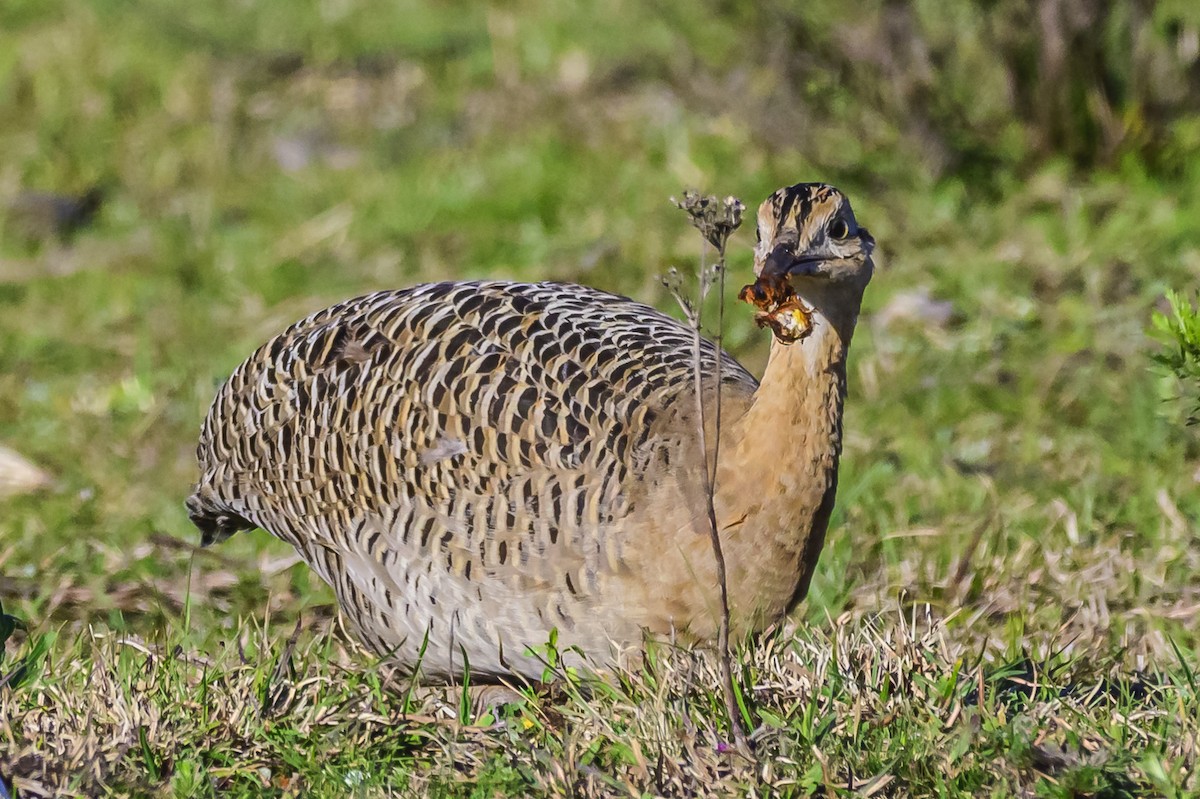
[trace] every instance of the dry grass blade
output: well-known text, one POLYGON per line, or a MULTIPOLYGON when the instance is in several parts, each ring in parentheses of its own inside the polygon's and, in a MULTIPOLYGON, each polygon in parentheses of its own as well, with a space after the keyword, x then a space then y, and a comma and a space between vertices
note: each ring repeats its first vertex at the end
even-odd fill
POLYGON ((972 561, 987 531, 994 529, 999 520, 999 512, 997 506, 994 487, 988 482, 989 508, 987 514, 977 524, 966 547, 959 557, 951 579, 951 587, 957 590, 961 587, 971 570, 972 561))

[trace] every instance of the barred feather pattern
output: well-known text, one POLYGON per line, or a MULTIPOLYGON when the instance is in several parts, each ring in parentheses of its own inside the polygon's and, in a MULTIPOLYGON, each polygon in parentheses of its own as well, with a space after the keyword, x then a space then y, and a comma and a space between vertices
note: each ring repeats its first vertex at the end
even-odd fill
MULTIPOLYGON (((202 476, 187 505, 207 544, 258 526, 289 543, 334 589, 347 617, 370 648, 431 678, 456 679, 467 669, 478 679, 514 673, 537 679, 543 665, 525 652, 544 643, 553 628, 592 661, 608 661, 616 644, 640 641, 643 628, 656 626, 644 615, 645 598, 630 595, 654 563, 631 563, 625 556, 634 537, 661 536, 664 550, 675 546, 669 536, 701 509, 682 500, 673 510, 653 500, 665 490, 686 500, 696 475, 692 330, 649 306, 572 283, 444 282, 372 294, 316 312, 259 348, 224 384, 204 422, 198 452, 202 476)), ((731 410, 748 406, 758 382, 736 362, 704 340, 700 368, 711 376, 720 357, 723 399, 731 410)))

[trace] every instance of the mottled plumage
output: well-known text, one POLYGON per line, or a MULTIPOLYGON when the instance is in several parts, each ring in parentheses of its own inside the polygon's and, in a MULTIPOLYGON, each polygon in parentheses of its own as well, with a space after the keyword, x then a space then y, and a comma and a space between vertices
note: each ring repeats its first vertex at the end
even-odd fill
MULTIPOLYGON (((203 425, 198 452, 202 476, 187 506, 207 545, 242 529, 262 527, 289 543, 333 587, 344 610, 368 646, 408 666, 436 679, 460 678, 467 661, 476 677, 539 676, 542 664, 525 654, 557 628, 562 646, 576 646, 599 666, 640 643, 644 631, 703 640, 715 631, 713 558, 706 530, 694 392, 692 330, 646 305, 575 284, 484 281, 430 284, 368 295, 319 311, 268 342, 239 367, 221 389, 203 425)), ((797 392, 786 374, 773 379, 789 396, 760 401, 773 375, 770 365, 761 391, 756 380, 728 355, 721 355, 722 451, 717 473, 717 508, 730 564, 730 592, 738 631, 776 619, 801 597, 831 508, 840 435, 847 327, 836 311, 825 335, 788 348, 826 359, 834 382, 796 361, 804 387, 797 392), (799 475, 786 465, 791 429, 804 430, 799 475), (765 424, 776 430, 761 441, 765 424)), ((835 189, 821 206, 808 183, 776 195, 805 195, 774 222, 782 229, 849 208, 835 189)), ((702 343, 702 373, 716 375, 717 348, 702 343)), ((847 295, 856 315, 863 281, 847 295)), ((774 345, 772 365, 793 360, 774 345)))

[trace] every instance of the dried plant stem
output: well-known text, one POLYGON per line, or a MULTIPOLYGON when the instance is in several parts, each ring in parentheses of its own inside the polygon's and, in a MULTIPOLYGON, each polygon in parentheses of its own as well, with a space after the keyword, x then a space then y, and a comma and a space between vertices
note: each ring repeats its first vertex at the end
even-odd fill
POLYGON ((714 504, 717 465, 720 451, 722 363, 721 341, 723 328, 725 263, 728 238, 740 226, 744 205, 733 196, 722 199, 687 191, 681 200, 672 199, 676 206, 687 213, 707 244, 702 245, 698 297, 694 303, 682 292, 677 269, 671 269, 664 282, 683 310, 693 332, 693 348, 692 357, 698 438, 703 456, 703 473, 709 531, 714 554, 719 595, 720 615, 717 646, 723 693, 733 741, 739 753, 752 760, 753 754, 745 732, 734 686, 729 641, 730 615, 726 570, 714 504), (718 319, 716 335, 714 434, 712 457, 708 456, 706 416, 703 386, 703 361, 701 353, 702 308, 715 279, 718 289, 718 319), (718 258, 715 267, 710 270, 706 261, 708 244, 716 249, 718 258))
POLYGON ((725 249, 723 241, 718 249, 718 326, 715 341, 716 346, 714 430, 713 455, 710 463, 708 456, 701 351, 701 333, 702 311, 706 265, 702 253, 701 270, 701 298, 692 321, 693 337, 693 369, 697 410, 697 426, 701 450, 704 454, 704 483, 709 531, 714 554, 719 593, 720 615, 717 646, 722 687, 731 733, 737 750, 745 757, 752 757, 752 749, 741 722, 741 716, 733 684, 732 661, 729 645, 730 612, 729 607, 726 568, 714 505, 717 459, 719 455, 721 415, 721 333, 723 324, 725 249))

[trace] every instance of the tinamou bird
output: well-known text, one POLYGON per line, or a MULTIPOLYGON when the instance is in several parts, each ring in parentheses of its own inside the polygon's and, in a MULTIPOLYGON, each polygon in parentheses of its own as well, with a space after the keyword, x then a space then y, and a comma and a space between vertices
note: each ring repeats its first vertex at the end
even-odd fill
POLYGON ((718 437, 712 411, 704 414, 709 435, 699 436, 692 329, 647 305, 579 285, 561 283, 445 282, 371 294, 318 311, 267 342, 233 372, 207 413, 198 447, 201 477, 186 505, 207 546, 244 529, 263 528, 289 544, 333 589, 351 628, 376 652, 431 681, 540 679, 545 665, 539 656, 553 629, 562 652, 601 668, 640 650, 646 636, 701 643, 715 638, 720 621, 719 590, 707 508, 705 459, 716 455, 713 504, 726 565, 731 634, 744 636, 780 619, 804 597, 826 534, 836 492, 848 350, 872 267, 873 238, 858 224, 846 196, 827 184, 800 184, 776 191, 758 210, 757 282, 746 290, 776 334, 761 382, 706 340, 699 350, 705 408, 713 409, 719 372, 722 410, 718 437))

